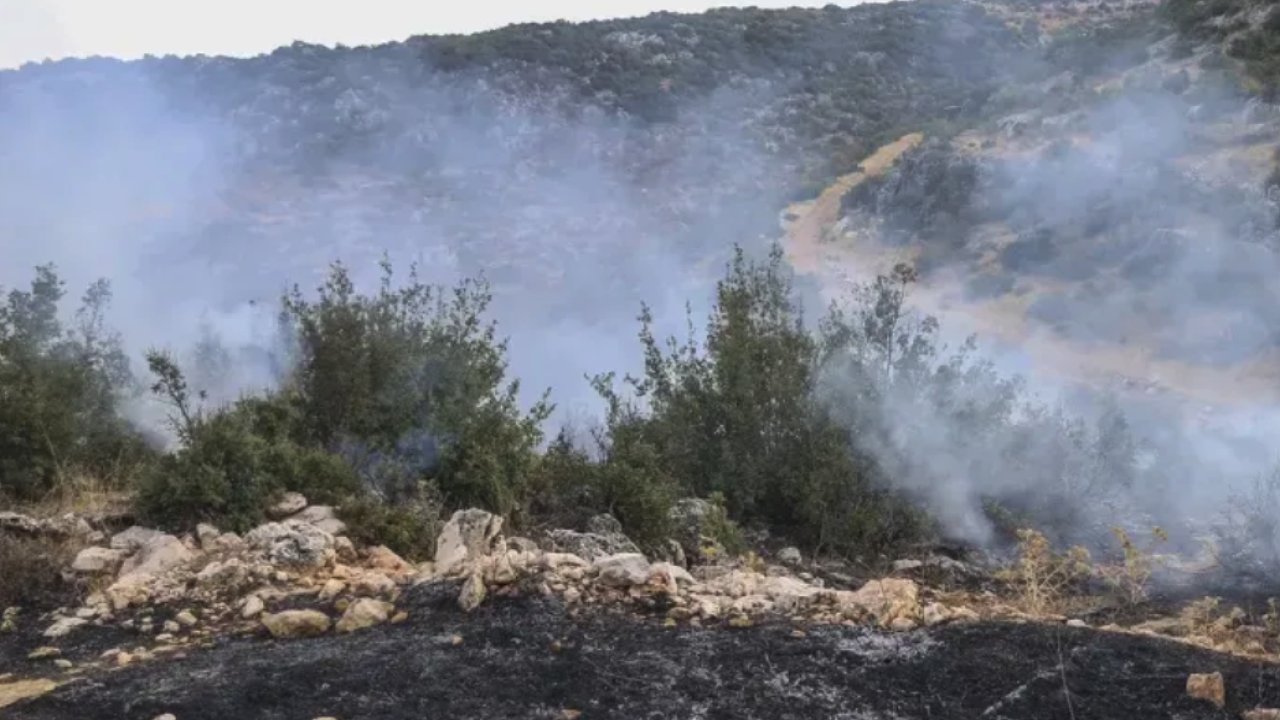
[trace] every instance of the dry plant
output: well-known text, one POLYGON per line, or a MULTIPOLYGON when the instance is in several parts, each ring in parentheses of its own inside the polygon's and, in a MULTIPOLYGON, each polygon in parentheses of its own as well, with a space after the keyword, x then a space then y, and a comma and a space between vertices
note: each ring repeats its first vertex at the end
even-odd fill
POLYGON ((1101 576, 1123 601, 1131 605, 1141 603, 1147 599, 1150 579, 1158 562, 1153 551, 1160 545, 1168 541, 1168 534, 1160 527, 1153 528, 1151 541, 1145 546, 1139 546, 1123 528, 1113 527, 1112 532, 1121 547, 1122 561, 1115 565, 1102 566, 1097 570, 1101 576))
POLYGON ((1021 529, 1017 531, 1019 554, 1017 561, 1010 567, 1000 573, 1000 577, 1017 587, 1023 607, 1029 612, 1037 614, 1046 612, 1057 605, 1066 593, 1078 586, 1090 577, 1093 569, 1089 552, 1084 547, 1074 546, 1062 554, 1055 553, 1049 541, 1044 534, 1033 529, 1021 529))
POLYGON ((1221 599, 1217 597, 1205 597, 1187 604, 1180 612, 1180 617, 1192 635, 1210 636, 1220 611, 1221 599))

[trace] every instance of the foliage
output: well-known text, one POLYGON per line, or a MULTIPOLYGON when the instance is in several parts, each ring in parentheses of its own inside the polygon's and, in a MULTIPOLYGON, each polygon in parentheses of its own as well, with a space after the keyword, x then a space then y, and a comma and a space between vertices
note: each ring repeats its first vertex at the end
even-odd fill
POLYGON ((1129 604, 1137 604, 1146 600, 1149 582, 1157 563, 1153 555, 1155 548, 1168 541, 1168 534, 1159 527, 1153 529, 1151 541, 1145 546, 1139 546, 1123 528, 1115 527, 1111 530, 1121 548, 1122 560, 1118 566, 1100 566, 1099 571, 1103 578, 1117 593, 1123 601, 1129 604))
POLYGON ((0 576, 5 579, 0 584, 0 611, 13 607, 43 610, 62 605, 72 605, 77 589, 62 576, 75 555, 75 550, 72 544, 45 536, 32 538, 0 533, 0 576))
POLYGON ((1087 550, 1079 546, 1072 547, 1063 554, 1055 553, 1047 537, 1034 529, 1024 528, 1018 532, 1018 557, 1013 566, 1001 572, 1000 576, 1018 589, 1023 604, 1030 613, 1041 613, 1052 611, 1066 594, 1081 586, 1092 574, 1091 558, 1087 550))
POLYGON ((434 556, 436 539, 443 527, 442 506, 439 496, 424 486, 411 501, 392 504, 370 495, 366 494, 343 503, 339 515, 348 527, 347 534, 353 539, 364 543, 385 545, 403 557, 413 560, 429 559, 434 556))
POLYGON ((29 290, 11 290, 0 309, 0 494, 31 500, 51 490, 60 478, 87 473, 122 484, 135 466, 146 459, 149 453, 140 436, 119 415, 120 404, 132 394, 134 384, 118 336, 106 326, 105 317, 112 294, 106 281, 96 282, 86 291, 72 327, 65 327, 58 316, 65 286, 51 265, 38 267, 29 290))

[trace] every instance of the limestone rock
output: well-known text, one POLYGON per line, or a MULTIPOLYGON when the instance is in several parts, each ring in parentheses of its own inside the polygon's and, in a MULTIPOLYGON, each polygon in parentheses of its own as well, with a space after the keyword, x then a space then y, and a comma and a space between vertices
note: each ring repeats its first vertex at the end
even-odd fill
POLYGON ((138 546, 135 552, 122 563, 119 573, 118 579, 134 576, 157 576, 182 565, 194 557, 194 553, 180 540, 172 535, 161 533, 154 533, 138 546))
POLYGON ((261 614, 266 607, 262 599, 256 595, 251 595, 246 597, 241 607, 240 616, 244 619, 251 619, 261 614))
POLYGON ((455 512, 438 537, 435 558, 435 573, 446 577, 468 571, 478 559, 490 554, 494 548, 495 542, 500 536, 503 522, 502 518, 482 510, 470 509, 455 512))
POLYGON ((327 602, 332 600, 342 593, 346 588, 346 583, 339 579, 335 578, 331 578, 323 584, 317 598, 322 602, 327 602))
POLYGON ((220 531, 213 525, 206 523, 199 523, 196 528, 196 538, 201 549, 207 552, 219 549, 218 545, 218 541, 221 536, 220 531))
POLYGON ((121 550, 98 547, 89 547, 79 552, 73 562, 71 568, 74 572, 87 575, 110 574, 115 574, 123 561, 125 553, 121 550))
POLYGON ((246 534, 245 541, 250 547, 264 552, 273 564, 289 567, 310 568, 323 567, 336 557, 333 535, 312 524, 293 519, 281 523, 271 522, 258 527, 246 534))
POLYGON ((313 610, 288 610, 281 612, 262 616, 262 622, 273 637, 282 639, 320 636, 327 632, 330 626, 330 620, 324 613, 313 610))
POLYGON ((1189 674, 1186 685, 1186 692, 1190 697, 1210 702, 1220 709, 1225 706, 1225 686, 1223 677, 1220 672, 1205 674, 1189 674))
POLYGON ((81 618, 71 617, 58 618, 50 627, 49 627, 42 633, 45 638, 55 639, 64 637, 74 630, 87 624, 87 620, 81 618))
POLYGON ((394 605, 387 602, 366 598, 361 598, 350 605, 336 624, 336 631, 340 633, 348 633, 374 626, 386 622, 394 609, 394 605))
POLYGON ((289 518, 289 520, 305 523, 313 526, 331 535, 340 535, 346 531, 346 525, 337 516, 335 508, 328 506, 311 506, 289 518))
POLYGON ((471 574, 463 585, 458 598, 458 605, 464 612, 470 612, 479 606, 487 596, 487 589, 479 572, 471 574))
POLYGON ((622 553, 603 557, 594 561, 592 566, 598 575, 598 581, 603 585, 615 587, 626 587, 645 584, 649 576, 650 565, 645 557, 638 553, 622 553))
POLYGON ((557 529, 549 532, 547 538, 554 549, 563 553, 576 555, 590 562, 609 555, 632 553, 639 553, 639 549, 631 539, 621 533, 613 534, 583 533, 565 529, 557 529))
POLYGON ((196 581, 198 586, 207 589, 225 592, 236 592, 252 581, 250 567, 236 557, 225 561, 215 561, 208 564, 196 574, 196 581))
POLYGON ((376 596, 389 594, 395 590, 397 584, 384 574, 379 572, 365 572, 351 581, 350 586, 353 592, 360 595, 376 596))
POLYGON ((862 610, 874 617, 881 626, 889 627, 898 619, 918 620, 922 613, 919 601, 919 587, 914 581, 894 578, 885 578, 870 581, 857 591, 845 596, 844 604, 862 610))
POLYGON ((385 546, 376 546, 368 550, 367 565, 372 568, 384 571, 391 575, 408 575, 415 572, 414 566, 385 546))
POLYGON ((274 520, 280 520, 296 514, 304 510, 308 505, 306 497, 299 493, 295 492, 286 492, 279 500, 267 510, 267 516, 274 520))
POLYGON ((110 548, 130 553, 136 551, 150 540, 164 534, 160 531, 135 525, 113 536, 110 542, 110 548))
POLYGON ((799 549, 795 547, 786 547, 779 551, 778 556, 778 560, 784 564, 794 566, 802 563, 803 557, 799 549))

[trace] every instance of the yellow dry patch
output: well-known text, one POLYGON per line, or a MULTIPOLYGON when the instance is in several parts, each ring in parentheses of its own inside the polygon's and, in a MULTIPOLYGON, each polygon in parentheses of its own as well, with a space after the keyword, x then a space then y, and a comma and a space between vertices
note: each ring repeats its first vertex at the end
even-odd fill
POLYGON ((21 701, 40 696, 49 692, 56 688, 58 684, 52 680, 44 679, 31 679, 29 680, 20 680, 12 682, 0 683, 0 708, 7 707, 21 701))

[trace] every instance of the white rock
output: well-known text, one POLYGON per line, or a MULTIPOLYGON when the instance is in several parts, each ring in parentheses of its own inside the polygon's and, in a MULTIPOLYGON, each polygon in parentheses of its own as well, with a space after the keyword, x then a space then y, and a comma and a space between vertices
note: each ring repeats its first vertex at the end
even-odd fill
POLYGON ((277 503, 272 506, 266 511, 269 518, 277 520, 289 517, 303 511, 307 506, 307 499, 302 494, 295 492, 286 492, 277 503))
POLYGON ((160 531, 135 525, 113 536, 109 544, 112 549, 121 550, 127 553, 132 553, 153 538, 165 534, 160 531))
POLYGON ((792 546, 788 546, 780 550, 777 557, 780 562, 789 565, 798 565, 802 563, 803 557, 800 550, 792 546))
POLYGON ((217 550, 218 540, 221 535, 220 531, 213 525, 206 523, 199 523, 196 528, 196 537, 199 543, 200 548, 206 551, 217 550))
POLYGON ((245 600, 241 608, 240 614, 243 619, 251 619, 262 613, 265 608, 263 600, 256 595, 250 595, 245 600))
POLYGON ((276 565, 295 567, 321 567, 333 561, 336 556, 333 535, 307 522, 291 519, 281 523, 267 523, 252 530, 245 537, 245 542, 252 548, 265 552, 269 560, 276 565))
POLYGON ((648 580, 650 565, 646 558, 642 555, 637 553, 623 553, 599 558, 593 564, 593 569, 597 572, 599 581, 602 585, 617 587, 625 587, 644 584, 648 580))
POLYGON ((43 637, 54 639, 64 637, 74 630, 87 624, 87 620, 75 617, 64 617, 57 620, 48 628, 43 633, 43 637))
POLYGON ((287 610, 279 613, 264 615, 261 622, 275 638, 289 638, 312 637, 324 634, 330 628, 330 620, 325 614, 315 610, 287 610))
POLYGON ((386 622, 395 607, 390 603, 368 598, 361 598, 350 605, 336 624, 336 631, 340 633, 348 633, 374 626, 386 622))
POLYGON ((182 541, 172 535, 157 533, 148 538, 135 553, 126 559, 121 566, 118 580, 132 576, 156 576, 178 567, 189 561, 194 555, 182 541))
POLYGON ((458 605, 464 612, 470 612, 479 606, 487 596, 487 590, 480 573, 476 572, 471 574, 463 585, 458 598, 458 605))
POLYGON ((124 551, 115 549, 98 547, 89 547, 79 552, 73 562, 71 567, 74 572, 85 574, 115 574, 125 557, 124 551))
POLYGON ((346 531, 346 525, 337 516, 335 508, 328 506, 311 506, 289 518, 289 520, 309 524, 331 535, 340 535, 346 531))
POLYGON ((480 558, 491 553, 501 532, 503 521, 501 517, 478 509, 456 511, 438 536, 435 558, 435 570, 438 575, 446 577, 466 571, 480 558))

